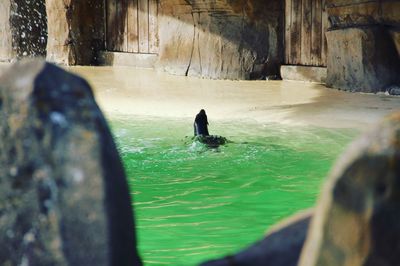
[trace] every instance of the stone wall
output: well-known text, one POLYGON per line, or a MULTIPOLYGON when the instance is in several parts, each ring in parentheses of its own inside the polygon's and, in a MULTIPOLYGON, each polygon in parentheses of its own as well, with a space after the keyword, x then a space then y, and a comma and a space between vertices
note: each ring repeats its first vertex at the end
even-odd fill
POLYGON ((52 62, 60 63, 70 65, 88 65, 97 63, 99 50, 104 50, 104 1, 100 0, 90 0, 86 1, 72 0, 65 1, 63 0, 46 0, 46 6, 48 17, 48 29, 49 35, 47 49, 47 59, 52 62))
MULTIPOLYGON (((159 0, 159 57, 156 67, 173 74, 223 79, 258 79, 270 76, 279 76, 279 67, 283 59, 283 18, 284 14, 283 1, 273 0, 268 1, 256 0, 247 1, 217 0, 159 0)), ((387 90, 400 85, 400 6, 400 2, 391 0, 329 0, 326 5, 331 28, 326 35, 328 41, 327 70, 327 86, 352 91, 375 92, 387 90)), ((0 4, 0 62, 28 56, 47 56, 48 61, 70 65, 81 65, 98 64, 98 52, 105 49, 104 26, 104 1, 100 0, 81 1, 75 0, 40 0, 34 1, 12 0, 3 0, 0 4)))
POLYGON ((261 1, 256 0, 250 1, 208 1, 160 0, 160 7, 159 29, 160 47, 159 61, 157 66, 173 74, 228 79, 242 79, 257 78, 279 74, 279 66, 282 60, 282 35, 283 3, 279 1, 261 1))
MULTIPOLYGON (((179 0, 159 0, 159 22, 160 52, 157 67, 174 74, 227 79, 235 79, 264 78, 268 76, 279 76, 279 67, 282 60, 283 10, 283 1, 273 0, 264 2, 260 0, 244 1, 218 0, 195 0, 191 1, 179 0)), ((100 0, 81 1, 75 0, 43 0, 18 3, 23 0, 5 0, 0 4, 2 27, 0 31, 1 40, 0 47, 0 56, 7 60, 17 57, 36 55, 47 55, 48 61, 69 65, 86 64, 96 64, 99 50, 104 50, 104 1, 100 0), (28 23, 33 24, 31 33, 20 31, 28 23), (39 5, 40 9, 30 5, 39 5), (32 39, 36 35, 39 41, 32 39), (39 14, 40 18, 31 16, 39 14)))
POLYGON ((331 0, 327 2, 327 9, 331 28, 326 34, 328 43, 327 74, 327 85, 336 88, 352 91, 375 92, 388 90, 387 89, 392 86, 400 85, 400 1, 382 0, 383 1, 342 0, 331 0))

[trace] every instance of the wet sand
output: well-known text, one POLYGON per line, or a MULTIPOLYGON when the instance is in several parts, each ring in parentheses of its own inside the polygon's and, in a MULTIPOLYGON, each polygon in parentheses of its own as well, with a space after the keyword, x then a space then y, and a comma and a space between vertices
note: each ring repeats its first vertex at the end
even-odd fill
POLYGON ((193 119, 200 109, 206 110, 210 120, 243 120, 251 122, 264 123, 275 122, 296 125, 311 125, 320 127, 365 129, 389 113, 395 110, 400 110, 400 97, 390 96, 383 94, 370 94, 352 93, 329 89, 322 85, 313 83, 285 81, 239 81, 211 80, 188 77, 174 76, 147 69, 138 69, 126 67, 71 67, 70 70, 81 75, 89 80, 94 89, 97 101, 106 114, 110 116, 114 115, 147 116, 193 119))
MULTIPOLYGON (((213 80, 176 76, 158 72, 148 69, 140 69, 129 67, 95 67, 77 66, 66 68, 86 78, 92 86, 98 103, 107 116, 120 115, 165 117, 172 118, 193 119, 200 109, 206 109, 210 121, 217 120, 239 120, 260 123, 281 123, 295 125, 307 125, 336 128, 350 128, 365 129, 389 113, 400 109, 400 97, 381 94, 372 94, 352 93, 329 89, 322 85, 314 83, 287 81, 245 81, 213 80)), ((5 69, 9 64, 0 64, 0 72, 5 69)))

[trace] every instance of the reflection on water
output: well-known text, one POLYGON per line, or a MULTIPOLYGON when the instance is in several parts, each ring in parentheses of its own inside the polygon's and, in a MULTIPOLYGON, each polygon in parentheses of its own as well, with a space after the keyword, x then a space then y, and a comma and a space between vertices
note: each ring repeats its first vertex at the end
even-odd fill
POLYGON ((234 252, 261 238, 269 226, 283 218, 301 209, 308 208, 314 204, 321 182, 326 175, 332 162, 356 134, 355 130, 290 127, 276 124, 241 124, 237 127, 238 121, 210 123, 210 133, 224 136, 234 142, 220 148, 210 150, 191 142, 190 138, 193 133, 191 120, 113 117, 112 122, 113 130, 126 167, 134 199, 139 240, 139 248, 146 265, 194 265, 204 260, 221 256, 234 252))

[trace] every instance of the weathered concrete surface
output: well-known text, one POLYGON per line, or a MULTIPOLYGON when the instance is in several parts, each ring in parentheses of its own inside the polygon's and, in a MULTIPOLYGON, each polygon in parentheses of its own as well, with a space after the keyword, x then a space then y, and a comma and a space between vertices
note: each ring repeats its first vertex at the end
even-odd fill
POLYGON ((400 229, 399 225, 400 205, 400 113, 398 112, 388 117, 371 131, 363 136, 350 146, 347 152, 343 155, 334 168, 322 192, 314 215, 310 227, 305 245, 302 251, 300 266, 327 265, 350 265, 354 266, 365 265, 400 265, 400 229))
POLYGON ((94 100, 92 92, 87 82, 50 64, 37 61, 16 64, 0 78, 0 170, 0 240, 0 265, 140 265, 137 253, 131 202, 122 165, 106 122, 94 100))
POLYGON ((45 56, 46 52, 47 31, 46 22, 46 16, 44 0, 33 1, 17 0, 2 0, 0 4, 0 61, 10 61, 16 58, 41 56, 45 56))
POLYGON ((273 228, 264 239, 233 256, 228 256, 222 259, 208 262, 201 264, 203 266, 228 266, 232 265, 243 266, 262 266, 266 265, 275 266, 296 266, 305 240, 307 231, 312 214, 312 211, 306 211, 292 217, 287 220, 282 222, 273 228))
POLYGON ((0 2, 0 61, 10 61, 12 57, 13 59, 12 48, 12 38, 10 22, 10 18, 11 4, 10 0, 3 0, 1 1, 0 2))
POLYGON ((99 64, 107 66, 130 66, 142 68, 149 68, 153 69, 159 57, 155 54, 144 54, 130 53, 112 52, 108 52, 104 51, 99 53, 99 64))
POLYGON ((70 65, 86 65, 97 64, 99 50, 104 50, 104 0, 90 0, 86 1, 70 0, 46 0, 46 8, 48 16, 48 31, 47 60, 52 62, 70 65))
POLYGON ((400 83, 400 58, 392 39, 390 35, 384 27, 375 26, 377 27, 359 28, 350 28, 330 31, 326 33, 328 42, 327 73, 327 85, 331 87, 352 91, 373 92, 384 91, 389 85, 400 83))
POLYGON ((193 1, 175 0, 171 1, 161 0, 160 5, 159 31, 160 37, 160 48, 159 61, 157 66, 173 74, 226 79, 242 79, 257 78, 272 75, 279 75, 279 66, 282 59, 282 35, 283 3, 279 1, 263 1, 259 0, 247 1, 193 1))
POLYGON ((359 26, 363 26, 381 24, 395 26, 400 26, 400 2, 391 0, 371 0, 367 1, 361 0, 327 0, 326 2, 329 19, 332 28, 341 28, 359 26))
POLYGON ((400 84, 399 78, 397 77, 400 72, 400 40, 399 36, 400 18, 400 1, 384 0, 360 1, 362 0, 327 0, 327 11, 330 23, 330 31, 326 32, 328 47, 328 62, 327 85, 336 88, 352 91, 372 92, 385 91, 387 87, 396 84, 400 84))
POLYGON ((281 75, 283 80, 290 80, 305 81, 309 82, 326 83, 327 69, 326 67, 316 67, 302 66, 286 65, 282 65, 281 68, 281 75))

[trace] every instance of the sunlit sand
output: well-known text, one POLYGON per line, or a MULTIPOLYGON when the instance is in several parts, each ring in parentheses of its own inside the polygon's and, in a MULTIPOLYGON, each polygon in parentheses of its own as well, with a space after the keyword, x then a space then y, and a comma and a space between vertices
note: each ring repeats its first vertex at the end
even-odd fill
POLYGON ((245 120, 250 122, 267 123, 274 122, 298 125, 311 125, 324 127, 365 128, 374 123, 388 113, 400 108, 400 97, 390 96, 383 94, 376 95, 345 92, 327 88, 322 85, 313 83, 286 81, 245 81, 213 80, 174 76, 147 69, 138 69, 126 67, 71 67, 70 70, 81 75, 89 80, 94 89, 97 101, 106 114, 138 115, 183 118, 193 118, 200 109, 205 109, 211 120, 245 120))
MULTIPOLYGON (((400 109, 400 97, 384 95, 352 93, 329 89, 322 85, 314 83, 287 81, 246 81, 214 80, 175 76, 148 69, 140 69, 129 67, 97 67, 77 66, 66 68, 86 78, 93 87, 97 101, 104 112, 108 115, 148 116, 193 119, 200 109, 206 110, 210 120, 242 120, 250 122, 265 123, 275 122, 294 125, 310 125, 323 127, 346 128, 356 128, 363 129, 374 123, 390 112, 400 109)), ((9 66, 1 64, 0 72, 9 66)))

